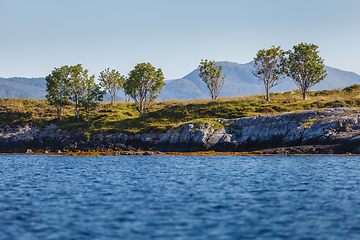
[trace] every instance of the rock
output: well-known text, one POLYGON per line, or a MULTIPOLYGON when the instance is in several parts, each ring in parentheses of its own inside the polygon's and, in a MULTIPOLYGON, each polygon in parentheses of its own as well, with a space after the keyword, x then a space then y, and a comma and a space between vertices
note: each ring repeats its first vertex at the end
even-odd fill
POLYGON ((148 151, 144 153, 144 155, 151 156, 155 155, 155 152, 149 151, 148 151))
POLYGON ((218 130, 214 130, 212 124, 205 124, 189 123, 169 130, 160 140, 155 149, 161 151, 202 151, 206 150, 227 151, 249 151, 273 148, 290 147, 296 148, 273 149, 278 154, 317 152, 331 153, 360 152, 360 113, 358 108, 330 108, 332 109, 310 110, 304 111, 297 113, 287 113, 221 120, 220 122, 228 126, 218 130), (333 150, 329 147, 316 149, 311 147, 298 147, 301 146, 310 146, 312 145, 322 145, 333 146, 333 150))
POLYGON ((26 154, 33 154, 34 153, 32 149, 27 149, 26 154))
MULTIPOLYGON (((119 152, 118 154, 143 155, 149 150, 157 152, 185 152, 213 150, 218 151, 249 151, 264 150, 278 154, 305 153, 360 153, 360 112, 358 108, 327 108, 329 109, 311 110, 278 114, 230 119, 216 120, 226 127, 219 129, 214 129, 214 123, 190 123, 171 129, 165 133, 147 133, 132 135, 128 135, 124 133, 107 134, 103 132, 91 134, 90 139, 85 137, 84 130, 80 128, 73 131, 62 130, 56 124, 51 124, 42 129, 32 125, 12 127, 6 126, 0 129, 0 151, 8 151, 12 149, 26 148, 30 149, 50 149, 54 148, 85 151, 94 149, 103 150, 115 150, 132 151, 128 153, 119 152), (146 152, 136 152, 137 148, 146 152), (326 148, 317 146, 327 146, 326 148)), ((62 154, 59 149, 56 154, 62 154)))

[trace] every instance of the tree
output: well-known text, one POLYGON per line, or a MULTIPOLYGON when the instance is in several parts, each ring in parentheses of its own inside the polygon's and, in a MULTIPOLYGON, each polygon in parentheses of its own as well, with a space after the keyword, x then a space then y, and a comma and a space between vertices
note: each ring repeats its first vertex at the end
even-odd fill
POLYGON ((218 96, 221 90, 223 85, 225 82, 225 75, 226 74, 222 75, 222 67, 221 65, 217 67, 216 68, 216 63, 215 61, 211 61, 205 60, 205 61, 202 59, 199 66, 200 70, 199 76, 206 84, 208 89, 209 89, 211 96, 212 99, 217 99, 218 96))
POLYGON ((327 75, 324 66, 323 60, 318 54, 318 46, 311 44, 301 43, 293 47, 293 50, 288 52, 287 69, 287 75, 294 80, 296 84, 300 89, 305 101, 307 97, 307 94, 311 87, 324 80, 327 75))
POLYGON ((70 100, 72 100, 75 106, 75 115, 76 119, 79 119, 80 109, 81 104, 80 101, 82 95, 84 94, 85 90, 84 82, 84 78, 86 78, 88 74, 88 70, 86 69, 84 70, 81 64, 78 64, 74 66, 70 66, 70 79, 69 83, 70 91, 70 100))
POLYGON ((63 66, 59 68, 54 68, 54 69, 51 74, 48 75, 45 80, 46 80, 46 90, 47 92, 46 97, 50 104, 55 105, 57 109, 57 119, 59 120, 61 119, 61 115, 62 109, 68 102, 70 93, 68 85, 69 85, 69 67, 67 66, 63 66))
POLYGON ((93 75, 89 77, 86 73, 86 75, 83 75, 82 84, 83 89, 84 89, 83 93, 80 97, 79 102, 81 107, 85 109, 88 125, 90 124, 90 110, 95 108, 97 104, 103 100, 103 97, 106 91, 102 91, 100 86, 94 82, 95 76, 93 75))
POLYGON ((266 50, 264 49, 258 51, 254 60, 254 66, 255 70, 253 72, 254 76, 260 79, 264 84, 266 92, 266 101, 269 102, 270 98, 269 96, 271 88, 279 84, 286 76, 285 57, 286 51, 281 50, 280 46, 277 47, 273 46, 271 48, 266 50))
MULTIPOLYGON (((115 102, 116 95, 120 89, 122 89, 125 82, 125 77, 115 70, 114 69, 110 71, 108 67, 107 69, 106 69, 100 73, 99 82, 100 80, 100 86, 104 88, 106 92, 110 94, 111 98, 111 104, 112 106, 115 102)), ((126 97, 125 95, 125 99, 126 101, 126 97)))
POLYGON ((157 71, 150 63, 141 63, 136 65, 134 69, 130 71, 129 76, 124 85, 125 93, 131 97, 135 101, 137 109, 140 113, 140 116, 146 115, 153 101, 158 97, 157 92, 158 94, 164 85, 165 87, 164 76, 162 71, 160 67, 157 71))

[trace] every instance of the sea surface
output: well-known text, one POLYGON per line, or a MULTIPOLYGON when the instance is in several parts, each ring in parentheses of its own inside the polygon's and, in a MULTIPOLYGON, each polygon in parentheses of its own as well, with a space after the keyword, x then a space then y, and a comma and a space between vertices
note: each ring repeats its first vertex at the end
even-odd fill
POLYGON ((0 155, 0 239, 32 240, 37 239, 289 239, 360 239, 360 156, 161 156, 118 156, 96 157, 40 156, 16 155, 0 155))

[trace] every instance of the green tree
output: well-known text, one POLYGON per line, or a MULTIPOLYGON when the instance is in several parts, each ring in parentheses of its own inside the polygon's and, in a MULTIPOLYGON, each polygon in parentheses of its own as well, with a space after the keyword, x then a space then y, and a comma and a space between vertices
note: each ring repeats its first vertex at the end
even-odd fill
POLYGON ((205 60, 205 61, 202 59, 199 66, 200 70, 199 76, 206 84, 208 89, 209 89, 211 96, 212 99, 217 99, 218 96, 221 90, 223 85, 225 82, 225 74, 222 75, 222 67, 221 65, 217 67, 216 68, 216 63, 215 61, 211 61, 205 60))
POLYGON ((270 100, 270 92, 271 88, 277 85, 286 77, 285 56, 286 52, 281 49, 280 46, 277 47, 273 46, 271 48, 266 50, 264 49, 258 51, 254 60, 254 69, 253 74, 263 82, 265 87, 266 95, 266 101, 269 102, 270 100))
POLYGON ((98 103, 102 101, 105 93, 105 91, 102 91, 100 86, 99 85, 95 83, 94 78, 95 80, 95 76, 93 75, 89 77, 87 74, 83 75, 82 83, 81 85, 84 90, 81 96, 80 97, 79 102, 81 107, 84 108, 86 114, 88 126, 90 123, 90 111, 96 107, 98 103))
POLYGON ((149 63, 141 63, 136 65, 134 69, 130 71, 129 76, 124 85, 125 93, 131 97, 135 101, 137 109, 140 113, 140 116, 147 114, 152 103, 159 95, 155 95, 160 92, 165 85, 163 72, 162 72, 161 68, 157 69, 149 63))
POLYGON ((323 60, 318 54, 318 46, 311 44, 301 43, 293 47, 293 49, 288 52, 287 69, 287 75, 292 78, 301 91, 303 96, 303 99, 306 100, 308 92, 311 87, 324 80, 327 75, 324 66, 323 60))
POLYGON ((70 95, 70 101, 71 99, 75 106, 75 115, 76 119, 79 119, 81 102, 80 103, 81 97, 84 93, 85 92, 84 79, 88 77, 88 70, 83 68, 81 64, 78 64, 74 66, 70 66, 70 77, 69 81, 70 95))
MULTIPOLYGON (((114 70, 109 70, 109 68, 106 69, 100 73, 99 82, 100 80, 100 85, 106 92, 110 94, 111 98, 111 105, 115 105, 114 104, 116 100, 116 95, 120 89, 122 89, 124 84, 126 80, 126 78, 117 71, 113 69, 114 70)), ((125 99, 126 101, 126 97, 125 95, 125 99)))
POLYGON ((46 97, 50 104, 55 105, 57 109, 57 119, 59 120, 61 119, 61 115, 62 109, 64 106, 68 104, 69 96, 70 96, 69 85, 69 67, 67 66, 63 66, 59 68, 54 68, 54 69, 51 74, 48 75, 45 80, 46 80, 46 90, 47 92, 46 97))

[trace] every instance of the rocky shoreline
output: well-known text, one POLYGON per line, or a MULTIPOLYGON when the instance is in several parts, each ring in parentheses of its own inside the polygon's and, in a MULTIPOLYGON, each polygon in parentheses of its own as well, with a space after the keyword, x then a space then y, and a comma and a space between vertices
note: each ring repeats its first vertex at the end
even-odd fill
POLYGON ((0 152, 21 152, 25 153, 26 149, 47 149, 54 151, 58 149, 70 151, 104 151, 109 150, 116 151, 121 155, 136 155, 139 149, 149 153, 148 154, 164 152, 190 152, 205 151, 228 152, 250 152, 255 151, 267 154, 344 154, 349 153, 360 154, 360 108, 327 108, 329 109, 312 110, 241 118, 216 120, 223 126, 217 129, 213 123, 190 123, 171 129, 165 133, 149 133, 133 135, 122 133, 111 134, 103 133, 97 133, 88 138, 82 128, 71 132, 64 130, 53 124, 47 126, 43 128, 29 126, 12 128, 8 127, 0 128, 0 152))

